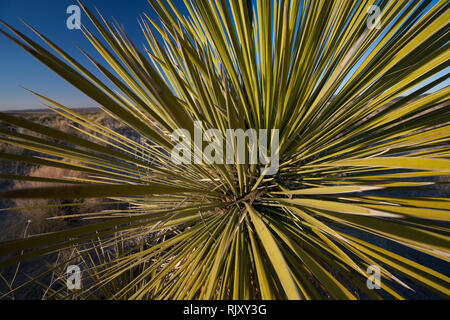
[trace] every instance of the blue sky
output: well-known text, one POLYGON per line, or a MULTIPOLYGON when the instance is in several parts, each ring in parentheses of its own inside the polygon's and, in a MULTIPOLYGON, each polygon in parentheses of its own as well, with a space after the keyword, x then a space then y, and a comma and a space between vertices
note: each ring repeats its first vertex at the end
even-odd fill
MULTIPOLYGON (((37 60, 4 36, 0 34, 0 110, 11 110, 35 108, 43 108, 40 100, 19 86, 23 86, 71 107, 90 107, 98 105, 76 89, 75 89, 37 60)), ((69 16, 66 12, 67 6, 77 4, 76 0, 0 0, 0 18, 35 39, 32 33, 18 18, 20 17, 81 62, 102 79, 99 73, 81 52, 77 49, 75 45, 79 46, 96 57, 95 51, 79 30, 69 30, 66 26, 66 21, 69 16)), ((113 1, 107 0, 85 0, 83 1, 92 11, 96 6, 106 18, 115 17, 123 26, 134 42, 142 48, 141 44, 146 42, 136 19, 144 12, 151 17, 155 17, 153 10, 146 0, 113 1)), ((82 12, 81 22, 92 28, 87 16, 82 12)))
MULTIPOLYGON (((43 108, 40 100, 19 86, 23 86, 71 107, 90 107, 98 105, 76 89, 75 89, 38 61, 8 39, 0 35, 0 110, 12 110, 38 108, 43 108)), ((104 79, 75 45, 79 46, 95 57, 99 57, 79 30, 69 30, 66 26, 66 21, 69 16, 65 11, 69 5, 76 4, 76 0, 0 0, 0 18, 22 31, 29 36, 33 34, 17 19, 20 17, 33 26, 86 66, 102 79, 104 79)), ((113 1, 108 0, 83 0, 90 9, 98 8, 107 19, 114 17, 123 25, 133 41, 141 48, 145 40, 136 19, 144 12, 151 17, 155 17, 153 10, 146 0, 113 1)), ((82 23, 92 27, 86 16, 82 11, 82 23)), ((437 87, 441 88, 448 85, 448 80, 437 87)), ((438 76, 450 72, 448 68, 438 76)), ((430 5, 438 1, 432 0, 430 5)), ((433 77, 430 81, 437 78, 433 77)))

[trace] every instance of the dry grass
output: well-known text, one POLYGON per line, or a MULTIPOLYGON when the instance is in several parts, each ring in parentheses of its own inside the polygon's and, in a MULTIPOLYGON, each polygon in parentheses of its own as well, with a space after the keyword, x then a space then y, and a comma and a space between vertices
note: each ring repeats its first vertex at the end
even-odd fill
MULTIPOLYGON (((57 219, 50 219, 56 217, 72 215, 82 212, 92 212, 105 209, 99 200, 93 199, 80 199, 75 201, 69 200, 37 199, 17 199, 13 201, 17 208, 24 208, 19 211, 22 216, 26 220, 30 221, 29 232, 32 234, 43 233, 62 229, 72 224, 78 223, 80 221, 71 218, 57 219)), ((30 176, 62 179, 81 178, 86 178, 84 174, 70 170, 64 169, 45 167, 36 167, 30 172, 30 176)), ((33 188, 42 186, 42 183, 31 181, 23 181, 14 183, 14 189, 33 188)))

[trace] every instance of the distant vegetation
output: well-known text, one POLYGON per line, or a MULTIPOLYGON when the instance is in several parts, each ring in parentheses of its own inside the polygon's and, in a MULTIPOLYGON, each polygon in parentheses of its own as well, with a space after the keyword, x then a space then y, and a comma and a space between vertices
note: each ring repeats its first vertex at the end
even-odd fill
MULTIPOLYGON (((93 199, 77 199, 78 205, 69 205, 74 202, 70 199, 65 200, 39 199, 16 199, 12 201, 6 200, 0 200, 0 209, 19 208, 5 212, 0 219, 0 226, 3 231, 0 235, 0 239, 11 239, 21 234, 29 220, 28 234, 36 234, 59 230, 82 223, 82 219, 48 219, 53 217, 73 215, 84 212, 94 212, 114 208, 115 206, 102 204, 103 200, 93 199)), ((87 174, 71 170, 30 164, 28 163, 1 159, 0 175, 14 175, 73 180, 88 178, 87 174)), ((29 110, 9 113, 13 115, 78 136, 83 136, 77 128, 81 127, 78 124, 54 112, 47 110, 29 110)), ((114 119, 98 109, 77 109, 77 111, 99 124, 107 126, 113 130, 127 134, 127 127, 122 123, 114 119)), ((0 184, 1 191, 25 188, 33 188, 42 186, 42 182, 36 181, 15 181, 8 179, 1 179, 0 184)), ((44 156, 42 153, 26 149, 4 142, 0 141, 0 152, 29 157, 44 156)), ((5 123, 0 123, 1 129, 27 134, 38 137, 42 136, 19 127, 10 126, 5 123)), ((132 131, 128 130, 130 139, 132 131)), ((47 183, 48 186, 57 184, 47 183)))

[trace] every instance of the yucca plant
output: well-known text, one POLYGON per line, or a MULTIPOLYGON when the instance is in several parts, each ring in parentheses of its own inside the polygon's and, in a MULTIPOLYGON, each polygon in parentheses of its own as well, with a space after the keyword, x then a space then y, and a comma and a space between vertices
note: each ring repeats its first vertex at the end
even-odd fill
MULTIPOLYGON (((42 181, 42 188, 2 192, 2 198, 51 198, 55 199, 104 198, 129 204, 121 210, 80 214, 75 217, 99 221, 74 228, 0 243, 1 268, 67 248, 76 248, 74 259, 87 261, 88 284, 75 294, 84 298, 145 299, 317 299, 396 298, 411 297, 411 282, 449 298, 449 277, 390 250, 393 243, 449 263, 449 201, 433 193, 439 177, 449 175, 449 87, 442 87, 448 65, 448 2, 408 1, 327 1, 291 0, 269 1, 199 0, 183 1, 190 15, 184 17, 173 2, 149 0, 160 21, 144 16, 139 22, 147 41, 143 50, 133 44, 122 27, 92 13, 80 3, 98 34, 83 26, 81 30, 107 64, 85 55, 111 82, 109 86, 34 28, 30 27, 60 58, 3 21, 9 32, 0 31, 101 106, 110 116, 126 124, 141 140, 121 134, 95 122, 56 101, 35 93, 54 111, 77 123, 83 138, 3 113, 0 120, 29 133, 1 130, 1 141, 49 155, 45 158, 0 154, 5 159, 79 171, 89 176, 82 179, 52 179, 44 177, 1 176, 6 179, 42 181), (176 142, 169 135, 181 127, 193 133, 195 121, 201 121, 206 129, 217 128, 224 136, 227 129, 279 129, 279 149, 270 151, 279 155, 279 172, 268 176, 259 164, 175 164, 170 157, 176 142), (368 267, 376 265, 381 273, 381 290, 370 290, 366 284, 368 267), (382 13, 380 25, 369 29, 367 23, 369 6, 377 5, 382 13)), ((73 297, 73 292, 55 289, 53 296, 73 297)), ((41 279, 37 276, 19 288, 41 279)))

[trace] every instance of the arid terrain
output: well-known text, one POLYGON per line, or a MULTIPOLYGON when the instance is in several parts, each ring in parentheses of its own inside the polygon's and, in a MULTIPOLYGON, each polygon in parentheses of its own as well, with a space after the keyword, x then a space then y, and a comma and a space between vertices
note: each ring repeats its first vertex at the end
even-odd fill
MULTIPOLYGON (((23 233, 24 228, 30 220, 27 233, 32 234, 53 231, 60 228, 65 224, 73 224, 75 221, 47 221, 48 217, 62 214, 66 215, 72 213, 94 209, 99 210, 99 201, 85 201, 85 206, 70 207, 56 206, 64 201, 40 200, 18 200, 14 201, 0 201, 0 208, 4 211, 0 219, 0 226, 3 231, 0 237, 3 240, 14 238, 23 233), (44 208, 16 210, 6 210, 13 208, 25 208, 45 205, 53 205, 53 208, 44 208)), ((66 169, 50 168, 17 161, 1 159, 0 174, 53 178, 84 178, 83 174, 66 169)), ((22 117, 27 120, 73 134, 80 134, 75 123, 56 113, 46 110, 10 112, 13 116, 22 117)), ((108 116, 103 112, 97 109, 80 109, 76 110, 89 119, 106 126, 118 132, 126 133, 128 127, 108 116)), ((0 144, 0 152, 25 156, 39 157, 39 153, 31 150, 27 150, 3 141, 0 144)), ((0 182, 0 190, 37 187, 43 184, 35 181, 17 182, 3 178, 0 182)), ((24 130, 2 123, 0 125, 2 130, 13 130, 19 133, 29 133, 24 130)))
MULTIPOLYGON (((95 199, 79 200, 76 206, 66 206, 64 200, 44 200, 23 199, 21 200, 0 200, 0 207, 0 240, 9 240, 29 236, 36 234, 61 230, 90 222, 80 219, 65 219, 51 220, 50 217, 75 214, 83 212, 96 212, 108 209, 115 209, 114 205, 104 204, 102 200, 95 199)), ((51 168, 27 163, 8 160, 1 158, 0 163, 0 174, 4 176, 13 175, 54 178, 84 178, 82 173, 66 169, 51 168)), ((12 280, 13 288, 27 280, 26 275, 37 275, 44 271, 47 265, 56 259, 57 254, 48 256, 45 260, 38 259, 13 268, 8 268, 0 274, 0 296, 6 293, 12 280)), ((78 125, 72 121, 50 110, 9 111, 8 114, 70 133, 79 135, 78 125)), ((77 109, 76 111, 89 119, 132 138, 132 132, 126 126, 110 117, 100 110, 93 109, 77 109)), ((33 181, 16 181, 2 178, 0 182, 0 191, 24 188, 31 188, 44 185, 42 183, 33 181)), ((30 157, 37 157, 41 155, 37 152, 19 147, 11 144, 6 141, 0 141, 0 152, 30 157)), ((40 299, 45 293, 39 285, 31 286, 29 290, 18 295, 5 297, 11 298, 40 299)), ((9 130, 25 134, 29 134, 26 130, 14 127, 5 123, 0 123, 1 130, 9 130)))

